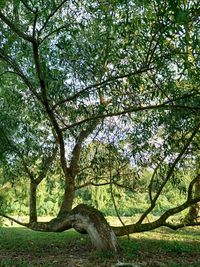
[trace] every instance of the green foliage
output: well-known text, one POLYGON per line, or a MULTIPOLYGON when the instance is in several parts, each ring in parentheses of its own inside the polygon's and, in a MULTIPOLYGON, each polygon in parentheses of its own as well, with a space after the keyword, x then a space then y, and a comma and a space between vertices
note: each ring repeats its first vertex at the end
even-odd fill
POLYGON ((123 1, 119 0, 105 1, 59 1, 2 1, 0 3, 1 10, 0 17, 1 36, 0 57, 1 62, 0 69, 0 152, 1 186, 8 182, 11 186, 6 201, 9 213, 20 212, 26 214, 28 210, 30 180, 37 183, 37 202, 39 215, 48 213, 54 215, 58 210, 61 203, 65 185, 69 182, 69 175, 73 176, 75 187, 80 189, 76 194, 76 203, 84 201, 110 214, 114 214, 113 201, 117 204, 120 214, 131 215, 136 206, 140 212, 146 209, 152 199, 163 185, 163 189, 153 212, 162 213, 172 205, 179 205, 186 195, 189 184, 193 178, 199 146, 199 131, 190 139, 199 122, 199 43, 198 6, 196 0, 180 1, 123 1), (92 187, 103 183, 108 187, 92 187), (56 145, 60 154, 54 152, 56 145), (84 185, 88 185, 88 189, 83 189, 84 185), (16 196, 16 202, 12 201, 16 196))

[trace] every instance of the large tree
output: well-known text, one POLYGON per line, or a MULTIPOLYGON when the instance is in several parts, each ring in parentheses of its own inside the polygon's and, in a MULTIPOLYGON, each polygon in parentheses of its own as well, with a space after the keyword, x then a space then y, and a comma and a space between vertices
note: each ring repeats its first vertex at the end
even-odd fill
MULTIPOLYGON (((72 227, 81 232, 88 232, 96 248, 116 251, 118 247, 115 235, 122 235, 154 229, 161 226, 167 226, 175 229, 183 227, 185 223, 173 225, 167 219, 200 201, 200 196, 194 194, 194 188, 200 173, 192 172, 196 163, 195 157, 199 148, 199 105, 200 101, 199 82, 199 55, 198 51, 199 41, 199 10, 198 1, 193 0, 165 1, 160 0, 146 1, 119 0, 101 1, 58 1, 12 0, 1 1, 0 22, 1 33, 0 58, 1 62, 0 71, 1 86, 0 90, 1 128, 2 169, 9 170, 17 167, 17 173, 24 172, 30 182, 30 222, 22 224, 32 229, 43 231, 63 231, 72 227), (136 171, 140 172, 142 168, 148 167, 155 171, 149 179, 149 207, 136 224, 119 227, 110 227, 100 212, 83 204, 72 209, 76 189, 81 187, 81 177, 86 178, 83 173, 86 147, 95 140, 113 148, 107 154, 107 169, 110 165, 110 184, 114 186, 116 174, 112 169, 111 158, 114 149, 117 155, 121 154, 122 162, 128 158, 136 171), (58 216, 50 222, 42 223, 37 221, 36 193, 38 184, 47 176, 52 165, 57 166, 58 161, 62 171, 60 175, 64 186, 63 196, 58 216), (153 222, 143 223, 144 219, 156 206, 160 195, 164 194, 167 185, 176 181, 188 171, 191 175, 184 202, 163 212, 161 216, 153 222)), ((88 168, 94 169, 93 164, 89 164, 88 168)), ((188 225, 199 224, 188 221, 188 225)))

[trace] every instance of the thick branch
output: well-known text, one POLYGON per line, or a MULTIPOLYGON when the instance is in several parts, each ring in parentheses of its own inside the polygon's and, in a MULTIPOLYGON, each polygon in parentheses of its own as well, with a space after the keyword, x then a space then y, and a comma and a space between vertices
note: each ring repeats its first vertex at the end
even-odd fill
POLYGON ((163 226, 165 226, 173 230, 177 230, 183 228, 187 226, 194 226, 192 227, 196 226, 200 226, 200 222, 190 221, 192 222, 189 222, 177 224, 167 223, 169 222, 164 223, 163 226))
MULTIPOLYGON (((200 197, 196 198, 195 198, 189 201, 184 202, 183 204, 174 208, 167 210, 160 218, 155 221, 150 223, 140 224, 136 223, 136 224, 127 225, 124 227, 112 227, 113 230, 117 236, 121 236, 126 235, 129 233, 143 232, 152 230, 162 226, 168 226, 168 228, 170 224, 169 224, 165 221, 170 217, 184 210, 193 204, 194 204, 200 201, 200 197)), ((188 227, 190 225, 188 222, 188 227)), ((187 224, 185 224, 186 225, 187 227, 187 224)))

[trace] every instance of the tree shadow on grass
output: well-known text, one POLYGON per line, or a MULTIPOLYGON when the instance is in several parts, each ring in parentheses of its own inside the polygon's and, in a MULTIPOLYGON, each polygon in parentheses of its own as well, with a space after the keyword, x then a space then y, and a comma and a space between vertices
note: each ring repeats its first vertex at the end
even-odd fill
POLYGON ((199 229, 190 229, 174 232, 164 229, 160 229, 150 232, 132 235, 129 241, 126 236, 119 238, 119 242, 122 248, 121 254, 117 255, 110 253, 98 252, 94 251, 87 236, 79 234, 72 230, 61 233, 50 233, 36 232, 23 228, 0 228, 0 266, 49 266, 82 267, 111 266, 118 261, 133 263, 142 266, 163 267, 161 266, 173 267, 178 266, 182 267, 195 266, 200 266, 200 239, 194 237, 200 234, 199 229))

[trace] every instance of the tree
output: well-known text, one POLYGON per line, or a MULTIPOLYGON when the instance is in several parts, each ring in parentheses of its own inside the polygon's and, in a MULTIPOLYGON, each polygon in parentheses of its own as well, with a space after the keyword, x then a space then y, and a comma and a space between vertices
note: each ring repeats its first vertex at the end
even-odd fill
MULTIPOLYGON (((151 230, 161 226, 166 226, 176 229, 184 226, 184 224, 172 225, 168 219, 173 215, 182 211, 200 200, 200 196, 193 196, 193 190, 198 178, 194 175, 188 187, 185 202, 166 210, 156 221, 143 223, 144 219, 156 206, 159 198, 168 184, 176 180, 184 170, 192 169, 195 165, 193 157, 198 148, 197 143, 199 136, 199 72, 198 68, 199 54, 197 50, 199 45, 198 4, 196 0, 176 1, 121 1, 117 0, 105 1, 34 1, 15 0, 17 1, 1 1, 0 21, 1 33, 0 59, 2 63, 1 70, 1 109, 5 117, 4 135, 7 142, 4 149, 3 167, 21 165, 30 181, 31 186, 30 201, 30 222, 22 224, 32 229, 43 231, 63 231, 73 227, 78 231, 88 233, 95 246, 100 249, 119 250, 115 235, 125 235, 131 233, 151 230), (93 140, 103 139, 106 133, 108 137, 106 143, 116 147, 123 157, 128 157, 130 163, 137 167, 138 172, 148 166, 154 170, 153 175, 149 179, 149 207, 136 224, 119 227, 110 227, 100 212, 91 207, 82 204, 72 209, 78 179, 80 183, 80 164, 84 155, 84 147, 93 140), (37 222, 36 196, 37 186, 56 164, 58 156, 64 184, 64 194, 57 218, 45 223, 37 222), (12 92, 13 97, 7 97, 7 92, 12 92), (14 124, 9 124, 14 118, 14 124), (10 108, 16 105, 16 109, 10 108), (186 163, 190 160, 190 166, 186 163)), ((187 223, 192 226, 198 223, 187 223)))

